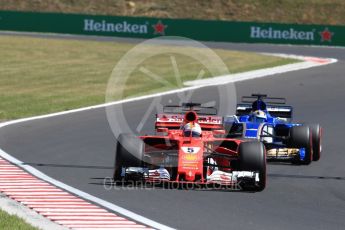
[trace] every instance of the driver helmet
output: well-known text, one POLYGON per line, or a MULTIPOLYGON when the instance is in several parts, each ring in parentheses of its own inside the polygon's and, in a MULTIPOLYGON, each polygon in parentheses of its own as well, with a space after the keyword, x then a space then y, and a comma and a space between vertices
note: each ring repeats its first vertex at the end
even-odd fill
POLYGON ((191 136, 194 137, 200 137, 201 135, 201 128, 199 124, 190 122, 185 125, 184 124, 183 131, 183 135, 187 137, 191 136))
POLYGON ((253 112, 252 112, 250 121, 251 120, 252 122, 256 122, 260 123, 268 121, 267 120, 267 116, 265 112, 261 110, 257 110, 253 112))

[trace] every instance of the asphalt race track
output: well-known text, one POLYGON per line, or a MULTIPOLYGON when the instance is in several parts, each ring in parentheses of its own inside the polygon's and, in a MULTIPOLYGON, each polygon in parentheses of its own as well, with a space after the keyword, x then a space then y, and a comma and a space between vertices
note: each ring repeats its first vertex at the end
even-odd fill
MULTIPOLYGON (((286 97, 289 104, 293 105, 295 110, 295 121, 319 122, 324 127, 323 152, 320 162, 314 162, 308 166, 296 166, 281 164, 270 164, 268 168, 268 186, 263 192, 253 193, 197 190, 171 190, 128 187, 114 187, 109 190, 104 189, 103 179, 111 175, 114 159, 115 139, 109 127, 104 108, 92 110, 16 124, 0 129, 0 148, 22 161, 35 167, 46 174, 67 184, 163 224, 180 229, 333 229, 345 229, 345 154, 343 146, 343 139, 345 127, 345 90, 345 48, 306 47, 212 43, 205 43, 209 46, 261 52, 287 53, 337 58, 338 62, 330 65, 297 71, 261 79, 236 83, 237 97, 255 92, 268 93, 269 95, 286 97)), ((135 129, 152 100, 148 99, 143 101, 127 103, 123 108, 133 129, 135 129)), ((205 102, 218 99, 217 89, 213 87, 198 89, 193 95, 193 101, 205 102)), ((144 130, 153 130, 153 114, 144 126, 144 130)), ((168 103, 169 99, 178 102, 175 94, 162 97, 162 103, 168 103)), ((114 109, 121 109, 118 104, 114 109)))

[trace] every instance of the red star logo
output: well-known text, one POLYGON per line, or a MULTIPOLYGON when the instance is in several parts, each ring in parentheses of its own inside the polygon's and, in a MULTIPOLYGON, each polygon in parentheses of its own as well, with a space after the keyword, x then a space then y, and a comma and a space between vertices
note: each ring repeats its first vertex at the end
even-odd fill
POLYGON ((327 27, 321 32, 319 32, 319 33, 321 37, 321 42, 322 42, 326 41, 331 42, 332 38, 332 35, 333 37, 334 33, 330 32, 328 28, 327 27))
POLYGON ((165 35, 165 30, 168 26, 163 24, 160 20, 154 25, 151 26, 154 28, 154 34, 156 34, 165 35))

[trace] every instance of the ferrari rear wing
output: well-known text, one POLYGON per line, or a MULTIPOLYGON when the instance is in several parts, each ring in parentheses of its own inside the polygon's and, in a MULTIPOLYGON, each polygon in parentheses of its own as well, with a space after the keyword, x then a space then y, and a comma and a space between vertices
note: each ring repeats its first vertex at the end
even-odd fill
MULTIPOLYGON (((281 105, 275 105, 267 104, 266 106, 266 110, 268 111, 270 115, 274 117, 278 117, 287 119, 291 119, 292 117, 293 108, 291 106, 281 105)), ((252 105, 250 104, 238 104, 236 110, 236 114, 237 116, 248 115, 252 112, 252 105)))
POLYGON ((166 114, 183 114, 189 111, 194 111, 199 115, 217 115, 217 109, 213 107, 207 107, 203 106, 199 103, 182 103, 182 105, 167 105, 163 107, 163 112, 166 114))
MULTIPOLYGON (((182 125, 184 120, 184 114, 157 114, 156 117, 155 128, 162 128, 177 129, 181 128, 182 125)), ((219 116, 205 115, 199 115, 198 118, 198 123, 201 127, 202 129, 206 130, 223 129, 223 117, 219 116)))

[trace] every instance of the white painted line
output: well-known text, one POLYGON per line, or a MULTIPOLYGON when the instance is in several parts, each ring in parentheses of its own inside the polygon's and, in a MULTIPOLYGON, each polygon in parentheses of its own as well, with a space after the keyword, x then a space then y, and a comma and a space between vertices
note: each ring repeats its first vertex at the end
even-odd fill
POLYGON ((37 183, 29 181, 29 182, 24 181, 20 182, 12 183, 14 182, 4 181, 6 180, 2 181, 0 179, 0 186, 10 185, 19 186, 40 186, 38 185, 43 186, 49 186, 49 184, 47 183, 43 183, 37 182, 37 183))
POLYGON ((27 200, 21 201, 21 203, 26 204, 44 204, 48 202, 51 204, 81 204, 86 203, 86 201, 77 199, 31 199, 27 200))
POLYGON ((5 178, 1 178, 0 181, 1 184, 44 184, 48 185, 50 184, 44 181, 37 180, 35 177, 30 177, 32 178, 21 178, 17 179, 14 181, 13 179, 5 178))
MULTIPOLYGON (((52 209, 46 208, 42 210, 39 210, 40 213, 48 213, 46 212, 55 213, 77 213, 75 214, 82 213, 91 213, 89 212, 98 213, 110 213, 106 211, 107 210, 93 208, 85 209, 74 210, 72 209, 52 209)), ((35 208, 36 211, 39 211, 37 210, 39 209, 35 208)))
POLYGON ((49 205, 53 207, 58 207, 64 205, 63 207, 74 206, 90 206, 99 208, 99 207, 95 205, 85 201, 83 202, 62 202, 40 201, 26 201, 24 202, 28 205, 40 205, 47 206, 49 205))
POLYGON ((5 167, 7 168, 2 167, 1 169, 0 167, 0 172, 4 173, 7 172, 13 172, 11 173, 16 172, 25 172, 23 170, 16 168, 9 168, 5 167))
MULTIPOLYGON (((117 215, 113 213, 95 213, 91 212, 77 213, 65 212, 61 213, 57 212, 42 212, 39 214, 49 216, 107 216, 116 217, 117 215)), ((134 221, 133 223, 135 223, 134 221)))
MULTIPOLYGON (((50 205, 47 201, 46 205, 43 205, 35 208, 40 208, 49 209, 54 210, 52 209, 59 210, 65 209, 67 210, 76 211, 80 210, 81 211, 87 209, 98 209, 103 210, 103 208, 101 208, 92 204, 84 205, 66 205, 62 206, 56 205, 50 205)), ((35 205, 29 204, 27 205, 32 207, 36 206, 38 205, 35 205)))
POLYGON ((66 226, 67 226, 74 229, 93 229, 91 230, 100 229, 114 229, 112 230, 119 229, 151 229, 142 225, 126 224, 125 225, 121 224, 104 224, 100 225, 99 223, 97 224, 77 224, 71 223, 73 224, 66 224, 66 226), (79 227, 76 227, 77 226, 79 227))
POLYGON ((134 229, 132 228, 139 229, 149 229, 142 226, 134 225, 126 225, 112 224, 104 225, 96 224, 98 225, 84 224, 85 225, 79 224, 68 224, 70 225, 65 225, 67 226, 74 229, 91 229, 93 230, 98 229, 96 230, 103 229, 108 229, 106 230, 113 229, 134 229))
POLYGON ((87 228, 81 227, 75 228, 77 227, 73 227, 74 230, 103 230, 115 229, 118 230, 126 230, 141 229, 145 230, 149 229, 143 226, 139 227, 141 226, 132 226, 124 227, 118 226, 114 226, 112 227, 104 227, 100 228, 94 227, 87 228))
MULTIPOLYGON (((56 220, 81 220, 87 222, 101 221, 119 220, 116 223, 123 223, 127 222, 127 220, 119 217, 107 216, 49 216, 49 219, 56 220)), ((114 223, 116 222, 114 221, 114 223)))
POLYGON ((43 190, 46 189, 56 189, 56 187, 49 185, 30 185, 29 184, 30 188, 26 185, 1 185, 0 183, 0 190, 5 189, 21 189, 25 190, 34 188, 43 189, 43 190))
POLYGON ((53 188, 45 188, 47 189, 42 188, 38 188, 35 190, 34 190, 31 188, 3 188, 3 186, 0 190, 1 191, 5 193, 12 193, 10 194, 21 192, 28 193, 35 192, 39 192, 45 195, 45 193, 56 192, 61 191, 61 189, 53 188))
MULTIPOLYGON (((42 198, 43 200, 42 196, 28 195, 9 195, 7 196, 14 197, 12 198, 19 200, 24 199, 28 200, 26 199, 35 199, 42 198)), ((69 196, 58 196, 52 195, 54 196, 48 196, 52 198, 56 198, 65 199, 71 198, 75 197, 71 195, 69 196)))
POLYGON ((60 205, 77 205, 90 204, 86 202, 60 202, 48 201, 44 202, 34 201, 22 201, 24 202, 20 202, 27 205, 46 205, 46 204, 59 206, 60 205))
MULTIPOLYGON (((110 224, 125 225, 126 223, 122 221, 112 220, 114 221, 108 220, 93 220, 89 221, 85 220, 58 220, 55 222, 63 224, 90 224, 90 222, 96 224, 110 224)), ((129 222, 128 224, 130 224, 129 222)))
POLYGON ((22 191, 20 192, 11 192, 11 195, 14 196, 58 196, 65 195, 70 196, 70 194, 66 192, 48 192, 50 193, 42 192, 35 191, 31 192, 25 192, 27 191, 23 192, 22 191))
POLYGON ((110 228, 114 229, 114 228, 118 229, 118 227, 134 228, 143 228, 148 229, 141 225, 142 226, 140 226, 133 224, 125 224, 127 225, 119 224, 102 224, 96 223, 98 224, 67 224, 68 227, 75 228, 79 228, 94 229, 92 230, 97 229, 101 228, 101 229, 105 228, 109 229, 110 228))
POLYGON ((6 181, 11 180, 13 183, 14 179, 15 181, 20 180, 32 179, 35 177, 29 176, 31 177, 27 177, 24 175, 17 177, 19 176, 7 175, 0 175, 0 181, 4 181, 8 180, 6 181))
POLYGON ((278 74, 299 70, 306 69, 319 66, 330 64, 337 62, 337 59, 329 58, 324 58, 308 57, 296 55, 273 54, 261 53, 263 54, 277 56, 287 58, 293 58, 303 60, 303 62, 296 63, 280 66, 269 68, 250 71, 243 73, 233 74, 211 78, 201 79, 202 80, 188 81, 183 84, 189 86, 205 86, 223 84, 231 83, 253 79, 265 77, 278 74))
POLYGON ((40 198, 34 197, 36 198, 26 198, 21 200, 19 199, 21 202, 27 202, 40 201, 44 202, 45 201, 54 202, 58 202, 62 201, 64 202, 69 201, 67 202, 74 201, 82 201, 86 202, 85 201, 77 198, 40 198))
POLYGON ((81 227, 82 228, 78 227, 79 228, 73 227, 74 230, 107 230, 111 229, 115 230, 113 229, 120 230, 127 230, 140 229, 147 230, 148 228, 136 226, 137 227, 133 227, 131 226, 126 228, 118 226, 115 226, 111 227, 104 227, 100 228, 96 227, 87 228, 81 227))
POLYGON ((34 204, 25 204, 29 207, 34 208, 42 208, 59 209, 76 209, 80 210, 87 209, 92 209, 96 208, 95 206, 90 204, 88 205, 75 205, 77 204, 69 205, 57 205, 59 204, 52 205, 47 202, 47 204, 38 204, 40 205, 34 204))
POLYGON ((18 195, 16 194, 25 192, 25 194, 40 194, 44 195, 48 194, 53 195, 70 195, 69 193, 65 192, 59 188, 49 188, 45 189, 41 188, 21 188, 17 189, 6 189, 12 192, 12 194, 18 195))
POLYGON ((101 211, 103 212, 104 210, 100 208, 82 208, 84 209, 78 208, 80 209, 76 210, 69 208, 65 208, 66 207, 62 208, 35 208, 35 211, 42 212, 94 212, 101 211))
POLYGON ((11 176, 15 176, 20 178, 22 175, 26 175, 26 173, 22 171, 20 172, 1 172, 2 175, 7 175, 4 177, 11 176))

